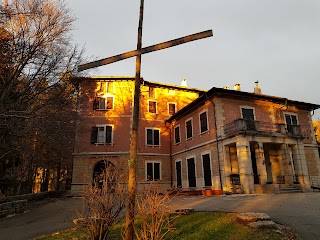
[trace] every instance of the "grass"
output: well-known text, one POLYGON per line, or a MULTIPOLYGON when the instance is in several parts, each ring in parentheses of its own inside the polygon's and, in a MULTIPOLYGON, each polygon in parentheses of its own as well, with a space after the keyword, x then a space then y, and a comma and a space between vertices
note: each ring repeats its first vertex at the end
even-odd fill
MULTIPOLYGON (((236 214, 219 212, 202 212, 186 215, 182 215, 175 220, 175 230, 169 233, 166 239, 178 240, 208 240, 215 239, 238 240, 248 240, 252 239, 271 240, 280 240, 285 238, 279 234, 272 230, 255 230, 241 224, 236 221, 236 214)), ((85 234, 79 229, 75 228, 38 238, 36 240, 48 240, 81 239, 87 239, 85 234)), ((122 239, 121 232, 123 228, 123 224, 117 224, 110 234, 110 239, 122 239)))

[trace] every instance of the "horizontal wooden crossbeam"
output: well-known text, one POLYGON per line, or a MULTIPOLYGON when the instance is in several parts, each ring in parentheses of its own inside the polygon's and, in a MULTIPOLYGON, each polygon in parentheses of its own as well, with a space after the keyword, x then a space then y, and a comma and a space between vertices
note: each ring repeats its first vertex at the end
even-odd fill
POLYGON ((78 71, 81 71, 105 65, 112 63, 129 58, 142 54, 143 54, 167 48, 193 41, 213 36, 212 30, 208 30, 206 31, 205 31, 183 37, 168 41, 157 44, 147 47, 143 48, 140 50, 135 50, 124 53, 110 57, 91 62, 81 65, 78 66, 78 71))

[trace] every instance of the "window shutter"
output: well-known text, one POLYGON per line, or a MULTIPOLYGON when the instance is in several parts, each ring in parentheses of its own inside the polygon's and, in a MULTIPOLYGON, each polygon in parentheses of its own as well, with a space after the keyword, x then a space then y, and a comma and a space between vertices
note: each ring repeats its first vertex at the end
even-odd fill
POLYGON ((107 109, 113 109, 113 97, 107 97, 107 109))
POLYGON ((96 144, 97 142, 98 127, 92 127, 91 136, 91 144, 96 144))
POLYGON ((291 115, 292 123, 293 125, 297 125, 298 124, 297 117, 295 115, 291 115))
POLYGON ((160 163, 154 163, 154 178, 155 182, 156 180, 160 180, 160 163))
POLYGON ((200 127, 201 133, 208 130, 207 121, 207 114, 206 112, 202 112, 204 113, 200 114, 200 125, 201 125, 200 127))
POLYGON ((99 109, 98 108, 99 104, 99 101, 96 97, 93 101, 93 110, 99 109))
POLYGON ((152 129, 147 129, 147 145, 153 145, 153 144, 152 129))
POLYGON ((175 114, 176 110, 175 109, 175 104, 171 103, 169 105, 169 115, 171 115, 175 114))
POLYGON ((190 120, 186 122, 186 127, 187 135, 187 139, 192 137, 192 124, 191 120, 190 120))
POLYGON ((174 130, 175 138, 175 143, 180 143, 180 127, 176 127, 174 130))
POLYGON ((155 130, 153 131, 154 133, 154 145, 160 145, 160 135, 159 130, 155 130))
POLYGON ((105 143, 111 144, 112 142, 112 126, 106 126, 106 134, 105 143))

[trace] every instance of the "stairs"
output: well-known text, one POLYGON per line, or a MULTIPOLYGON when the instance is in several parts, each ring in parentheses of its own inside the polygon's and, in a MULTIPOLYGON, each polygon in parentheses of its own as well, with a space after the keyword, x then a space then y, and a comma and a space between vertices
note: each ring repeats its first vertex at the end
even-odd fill
POLYGON ((282 193, 301 193, 303 192, 302 189, 300 189, 294 186, 290 185, 285 185, 281 184, 280 186, 279 184, 279 191, 280 195, 282 193))

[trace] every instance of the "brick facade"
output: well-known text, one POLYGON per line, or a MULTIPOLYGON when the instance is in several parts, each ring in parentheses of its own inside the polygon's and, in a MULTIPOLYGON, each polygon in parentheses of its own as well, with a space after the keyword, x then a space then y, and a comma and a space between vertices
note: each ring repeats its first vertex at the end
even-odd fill
MULTIPOLYGON (((310 189, 309 176, 320 176, 320 161, 312 125, 310 111, 319 108, 319 105, 299 102, 270 96, 216 88, 206 91, 158 83, 143 81, 140 98, 140 120, 138 146, 137 182, 140 188, 149 183, 150 177, 162 184, 164 190, 172 188, 192 189, 197 190, 209 189, 227 192, 258 193, 265 192, 278 192, 282 185, 292 185, 304 191, 310 189)), ((129 77, 101 77, 97 78, 75 78, 76 85, 79 86, 77 131, 73 170, 72 192, 78 195, 85 186, 92 184, 95 166, 101 161, 109 161, 123 173, 127 173, 128 167, 134 79, 129 77)))

